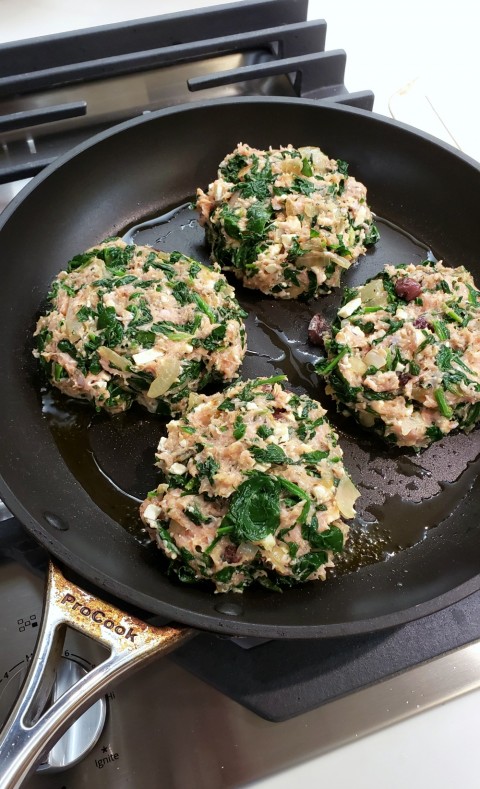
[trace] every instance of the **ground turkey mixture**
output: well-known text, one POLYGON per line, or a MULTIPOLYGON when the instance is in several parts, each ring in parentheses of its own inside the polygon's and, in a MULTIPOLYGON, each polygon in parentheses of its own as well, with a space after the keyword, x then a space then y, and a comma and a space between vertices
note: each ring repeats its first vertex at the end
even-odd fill
POLYGON ((222 274, 176 252, 167 254, 148 247, 129 245, 114 237, 73 258, 54 281, 48 297, 48 311, 37 322, 35 355, 39 358, 51 383, 69 396, 90 400, 96 407, 113 413, 125 411, 135 400, 152 412, 168 414, 185 408, 190 391, 199 390, 212 380, 229 381, 235 379, 245 353, 244 313, 235 299, 233 289, 222 274))
POLYGON ((330 335, 325 341, 327 356, 316 365, 317 372, 326 377, 327 391, 338 401, 340 410, 353 414, 363 427, 373 429, 394 445, 422 448, 459 428, 468 433, 480 418, 480 293, 475 286, 471 275, 463 267, 449 268, 438 262, 425 261, 418 265, 387 265, 382 273, 360 288, 347 289, 330 335))
POLYGON ((345 471, 337 436, 325 418, 325 409, 305 395, 299 396, 282 388, 284 376, 237 382, 223 393, 212 395, 191 395, 188 410, 179 420, 168 423, 168 436, 160 439, 157 458, 165 479, 141 506, 142 519, 161 549, 171 560, 171 569, 181 580, 189 583, 204 579, 212 580, 218 592, 241 591, 254 581, 275 589, 315 579, 325 579, 327 568, 333 566, 334 553, 342 551, 349 529, 342 519, 354 517, 354 503, 359 494, 345 471))
POLYGON ((226 270, 232 270, 245 286, 279 298, 313 297, 339 285, 342 270, 347 268, 379 238, 366 199, 366 187, 347 174, 348 165, 342 160, 329 159, 318 147, 293 148, 290 144, 285 149, 262 151, 241 143, 220 164, 217 180, 210 184, 207 193, 198 188, 196 203, 213 258, 226 270))

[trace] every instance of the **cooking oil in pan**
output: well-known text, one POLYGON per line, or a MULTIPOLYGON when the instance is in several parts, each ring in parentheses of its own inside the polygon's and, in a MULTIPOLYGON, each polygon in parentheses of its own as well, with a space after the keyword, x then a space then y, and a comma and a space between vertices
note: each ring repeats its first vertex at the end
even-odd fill
MULTIPOLYGON (((425 539, 430 529, 446 519, 472 490, 480 467, 480 429, 469 435, 450 436, 416 455, 412 451, 387 450, 376 437, 363 431, 337 413, 335 405, 326 395, 314 371, 319 349, 307 344, 307 329, 311 316, 319 311, 332 321, 339 304, 340 291, 308 303, 268 298, 242 287, 229 275, 240 302, 249 315, 246 321, 249 350, 242 369, 243 378, 285 373, 290 387, 321 401, 340 436, 346 466, 362 495, 357 504, 358 516, 351 525, 350 539, 346 550, 337 560, 336 575, 387 559, 425 539)), ((65 463, 98 507, 143 543, 147 542, 137 509, 147 492, 159 483, 159 473, 154 465, 157 442, 165 432, 165 421, 135 406, 129 412, 112 416, 94 413, 88 405, 65 398, 58 392, 46 391, 43 396, 43 412, 65 463)), ((186 203, 143 225, 128 239, 167 250, 179 249, 208 264, 208 254, 203 241, 203 233, 190 206, 186 203)), ((437 258, 427 246, 390 222, 377 218, 382 240, 360 262, 346 273, 343 284, 354 286, 377 273, 387 262, 397 263, 437 258)))
POLYGON ((42 393, 42 410, 61 455, 69 469, 97 506, 142 543, 148 542, 139 517, 139 506, 144 496, 139 479, 139 466, 145 466, 146 473, 143 484, 147 494, 149 483, 151 488, 155 487, 154 462, 155 437, 161 428, 158 422, 150 427, 149 416, 132 412, 111 417, 94 413, 89 405, 65 397, 55 390, 49 389, 42 393), (150 432, 153 445, 144 447, 137 457, 131 454, 133 448, 129 443, 129 433, 133 428, 137 434, 150 432), (119 438, 122 431, 126 434, 124 440, 119 438))

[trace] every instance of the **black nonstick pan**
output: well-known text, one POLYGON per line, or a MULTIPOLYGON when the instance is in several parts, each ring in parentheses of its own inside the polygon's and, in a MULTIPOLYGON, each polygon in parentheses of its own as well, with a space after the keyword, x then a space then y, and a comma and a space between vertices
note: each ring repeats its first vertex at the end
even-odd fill
POLYGON ((137 516, 137 500, 155 485, 154 452, 165 423, 137 409, 114 418, 91 414, 85 406, 68 403, 59 396, 44 392, 32 354, 32 330, 50 282, 72 256, 110 236, 125 234, 132 226, 154 217, 169 216, 135 235, 133 240, 169 250, 179 249, 207 263, 209 256, 193 211, 186 205, 198 187, 213 181, 219 161, 241 141, 257 147, 315 145, 350 164, 349 172, 367 185, 369 202, 378 219, 381 241, 343 277, 346 286, 362 282, 389 262, 400 263, 435 257, 450 265, 465 265, 480 283, 477 218, 480 189, 480 165, 447 145, 403 125, 361 110, 297 99, 251 98, 205 102, 166 110, 122 124, 79 147, 38 176, 4 213, 0 226, 2 277, 0 321, 2 385, 0 389, 0 492, 7 505, 60 564, 124 602, 186 625, 230 634, 282 638, 334 637, 393 627, 438 610, 479 589, 480 543, 478 536, 480 489, 477 479, 480 433, 451 436, 420 453, 388 449, 336 413, 312 369, 317 352, 306 340, 310 315, 320 311, 331 319, 339 302, 339 292, 310 303, 277 301, 237 287, 238 298, 249 314, 247 328, 249 352, 242 377, 287 373, 291 387, 321 400, 340 434, 346 465, 362 494, 350 551, 336 576, 325 583, 313 583, 279 594, 262 589, 221 596, 204 589, 176 584, 165 574, 160 553, 144 542, 137 516))

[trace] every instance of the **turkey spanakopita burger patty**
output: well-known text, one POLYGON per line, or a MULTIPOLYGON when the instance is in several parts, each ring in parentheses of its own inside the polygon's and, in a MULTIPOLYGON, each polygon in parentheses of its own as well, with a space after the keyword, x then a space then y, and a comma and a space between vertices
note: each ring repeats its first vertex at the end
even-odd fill
POLYGON ((205 579, 212 581, 218 592, 239 591, 255 581, 274 589, 316 579, 326 579, 326 569, 333 566, 335 553, 342 551, 349 529, 341 518, 352 518, 358 493, 344 467, 336 433, 329 424, 321 405, 304 395, 298 396, 282 387, 283 375, 268 379, 255 379, 234 384, 223 393, 211 395, 191 395, 188 409, 181 418, 168 424, 168 435, 160 440, 157 458, 165 479, 141 505, 141 516, 149 532, 171 562, 170 568, 181 580, 189 583, 205 579))
POLYGON ((384 271, 361 287, 346 290, 330 335, 325 340, 327 356, 316 365, 317 372, 326 377, 328 391, 338 402, 340 410, 353 414, 360 424, 377 432, 389 442, 400 446, 425 447, 456 429, 471 431, 480 418, 480 294, 471 275, 464 267, 450 268, 439 262, 425 261, 418 265, 385 266, 384 271))
POLYGON ((135 400, 150 411, 166 414, 180 410, 186 406, 190 392, 199 390, 212 380, 230 382, 236 377, 246 350, 243 318, 246 314, 239 306, 233 290, 219 270, 207 267, 177 252, 166 253, 147 247, 130 244, 114 237, 74 257, 53 282, 48 298, 48 311, 38 321, 36 329, 36 355, 40 360, 51 383, 68 396, 90 400, 96 407, 113 413, 125 411, 135 400))
POLYGON ((241 144, 220 163, 217 178, 205 192, 198 188, 196 203, 211 251, 212 258, 226 270, 232 270, 245 286, 279 298, 313 297, 339 285, 342 270, 347 269, 379 236, 369 207, 365 186, 347 174, 348 165, 343 160, 329 159, 318 147, 304 147, 296 149, 291 146, 265 151, 241 144))

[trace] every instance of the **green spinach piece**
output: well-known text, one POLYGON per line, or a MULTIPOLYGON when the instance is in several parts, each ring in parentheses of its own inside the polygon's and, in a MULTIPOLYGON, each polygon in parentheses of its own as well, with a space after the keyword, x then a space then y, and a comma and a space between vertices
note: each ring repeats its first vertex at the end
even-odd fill
POLYGON ((246 426, 240 414, 237 414, 234 424, 233 433, 235 440, 240 440, 245 434, 246 430, 246 426))
POLYGON ((204 348, 212 352, 218 349, 222 344, 225 338, 226 330, 226 324, 221 324, 213 329, 209 336, 207 336, 204 340, 200 341, 204 348))
POLYGON ((208 457, 205 461, 201 461, 197 462, 197 470, 199 478, 206 477, 212 486, 213 484, 213 478, 215 474, 220 468, 219 463, 212 458, 213 457, 208 457))
POLYGON ((247 166, 247 158, 241 154, 234 154, 224 166, 220 168, 220 172, 223 178, 228 182, 233 183, 237 183, 239 176, 239 172, 247 166))
POLYGON ((266 425, 260 425, 257 429, 257 435, 261 438, 265 439, 272 435, 274 431, 270 426, 266 425))
POLYGON ((270 444, 265 448, 254 446, 250 446, 250 452, 256 461, 260 463, 279 464, 289 464, 292 462, 281 447, 275 444, 270 444))
POLYGON ((378 242, 380 238, 380 234, 378 228, 373 223, 368 230, 365 236, 364 242, 365 246, 371 246, 378 242))
POLYGON ((326 563, 328 559, 327 553, 321 550, 308 553, 299 558, 292 568, 296 579, 302 582, 307 581, 308 577, 317 570, 321 565, 326 563))
POLYGON ((321 358, 314 366, 315 372, 319 375, 324 376, 330 374, 337 366, 339 362, 349 351, 348 346, 343 346, 336 356, 331 359, 321 358))
POLYGON ((314 451, 302 454, 301 458, 305 463, 310 464, 316 464, 329 456, 329 451, 314 450, 314 451))
POLYGON ((307 540, 313 549, 329 550, 336 552, 342 552, 344 545, 344 541, 343 534, 340 528, 333 526, 324 531, 318 533, 318 521, 315 515, 310 524, 303 524, 301 529, 302 537, 307 540))
POLYGON ((302 175, 306 176, 307 177, 312 177, 313 175, 313 171, 311 162, 308 158, 304 157, 302 161, 302 175))
POLYGON ((66 339, 61 339, 58 343, 58 349, 62 352, 66 353, 74 359, 78 358, 77 357, 77 351, 75 347, 71 342, 66 339))
POLYGON ((69 272, 83 268, 90 263, 92 259, 98 256, 99 250, 95 249, 88 252, 82 253, 75 256, 68 262, 66 271, 69 272))
POLYGON ((211 523, 212 518, 203 514, 196 503, 191 506, 185 508, 185 512, 189 519, 196 525, 201 525, 211 523))
POLYGON ((274 534, 280 525, 280 486, 277 478, 261 472, 251 472, 249 476, 237 489, 231 498, 229 510, 222 522, 221 527, 232 526, 232 539, 238 544, 248 541, 255 542, 263 540, 270 534, 274 534))
MULTIPOLYGON (((117 318, 115 308, 112 306, 105 307, 101 301, 97 306, 98 317, 97 322, 97 328, 103 332, 103 344, 108 347, 113 348, 120 344, 124 335, 124 329, 122 324, 117 318)), ((102 343, 98 343, 97 347, 102 343)))
POLYGON ((257 238, 257 241, 265 238, 272 219, 272 209, 265 204, 256 202, 247 209, 247 232, 257 238))
POLYGON ((444 435, 438 426, 434 425, 431 425, 426 428, 426 434, 432 441, 436 441, 441 439, 444 435))

